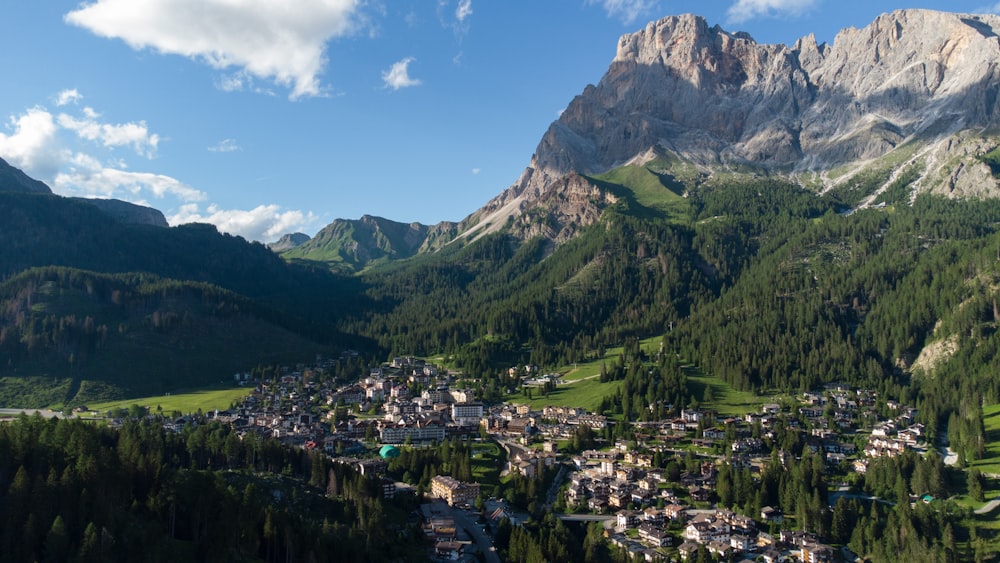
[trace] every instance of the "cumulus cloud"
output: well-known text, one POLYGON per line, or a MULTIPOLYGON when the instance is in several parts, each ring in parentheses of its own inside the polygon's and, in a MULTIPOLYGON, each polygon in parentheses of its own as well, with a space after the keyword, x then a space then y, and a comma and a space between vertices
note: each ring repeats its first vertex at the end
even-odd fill
POLYGON ((602 6, 609 17, 619 18, 626 25, 631 24, 641 17, 650 13, 656 8, 657 0, 588 0, 588 4, 598 4, 602 6))
POLYGON ((51 113, 40 107, 34 107, 21 115, 10 118, 8 128, 12 130, 11 134, 0 133, 0 156, 13 165, 40 179, 50 179, 56 172, 64 156, 56 144, 58 127, 51 113))
POLYGON ((393 90, 420 85, 422 81, 409 76, 409 72, 408 65, 416 59, 412 57, 407 57, 393 64, 390 68, 382 73, 382 78, 386 87, 392 88, 393 90))
POLYGON ((57 116, 57 121, 60 126, 77 134, 80 138, 101 143, 105 147, 131 146, 136 153, 150 158, 154 158, 159 142, 159 136, 154 133, 150 133, 145 121, 116 124, 102 123, 98 120, 99 114, 91 108, 84 108, 84 115, 81 119, 64 113, 57 116))
MULTIPOLYGON (((105 156, 104 162, 93 151, 128 146, 141 155, 151 158, 157 147, 160 136, 150 132, 144 121, 116 124, 102 123, 94 108, 84 107, 78 114, 62 113, 55 115, 41 107, 34 107, 20 115, 11 117, 9 123, 10 134, 0 133, 0 156, 33 177, 46 182, 59 194, 87 197, 119 198, 131 201, 145 201, 148 196, 158 199, 170 197, 186 202, 205 200, 206 194, 176 179, 162 174, 129 171, 124 159, 105 156)), ((56 102, 81 99, 79 92, 65 91, 56 96, 56 102)))
POLYGON ((742 23, 760 17, 797 16, 809 11, 817 4, 818 0, 738 0, 727 10, 727 23, 742 23))
POLYGON ((74 156, 68 170, 57 174, 54 181, 54 190, 60 193, 85 197, 118 198, 134 201, 150 192, 157 200, 171 195, 183 201, 203 201, 207 197, 205 193, 186 185, 177 179, 165 175, 145 172, 133 172, 105 166, 88 155, 79 154, 74 156))
POLYGON ((241 151, 243 149, 238 144, 235 139, 227 138, 212 146, 208 147, 208 151, 212 152, 225 153, 241 151))
POLYGON ((284 210, 278 205, 261 205, 251 210, 223 209, 216 205, 210 205, 202 212, 198 204, 188 204, 181 207, 178 212, 167 219, 171 225, 197 222, 214 224, 221 231, 231 234, 241 236, 249 240, 272 241, 287 233, 305 230, 318 219, 315 215, 297 210, 284 210))
POLYGON ((56 105, 60 107, 76 103, 82 99, 82 95, 75 89, 68 89, 60 92, 56 98, 56 105))
POLYGON ((353 33, 358 27, 360 0, 298 0, 293 4, 269 0, 96 0, 64 15, 66 21, 103 37, 123 40, 134 49, 151 49, 163 54, 174 54, 198 60, 218 69, 239 69, 256 78, 273 82, 291 89, 290 98, 322 95, 322 89, 319 76, 327 62, 325 51, 327 41, 353 33))

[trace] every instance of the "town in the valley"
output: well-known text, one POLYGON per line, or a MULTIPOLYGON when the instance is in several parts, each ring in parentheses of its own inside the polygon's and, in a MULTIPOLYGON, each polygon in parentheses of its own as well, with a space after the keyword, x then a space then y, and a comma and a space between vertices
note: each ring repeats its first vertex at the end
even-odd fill
MULTIPOLYGON (((836 498, 847 496, 871 502, 887 502, 863 496, 853 486, 877 459, 935 450, 925 442, 925 428, 915 420, 917 410, 869 391, 836 385, 765 403, 741 416, 722 416, 708 409, 680 409, 665 421, 625 422, 577 407, 556 406, 534 407, 516 400, 488 405, 454 373, 418 358, 400 357, 373 369, 352 385, 337 386, 322 374, 337 360, 321 360, 311 366, 282 367, 270 380, 254 379, 249 373, 235 374, 235 381, 251 389, 243 402, 228 410, 205 413, 203 418, 229 424, 239 433, 258 433, 356 465, 362 473, 380 478, 384 497, 420 493, 424 499, 419 516, 434 547, 429 556, 438 560, 499 561, 492 543, 499 530, 524 524, 534 515, 551 513, 568 524, 599 525, 611 549, 626 552, 631 559, 651 561, 690 560, 699 550, 726 561, 840 561, 853 556, 844 548, 824 544, 799 514, 784 514, 780 506, 755 506, 753 502, 726 509, 721 501, 730 499, 736 472, 751 476, 755 488, 768 465, 787 467, 793 454, 781 449, 781 435, 796 434, 806 445, 800 456, 822 461, 822 467, 832 475, 824 510, 832 511, 836 498), (544 506, 518 506, 519 499, 503 499, 503 485, 445 474, 433 475, 426 490, 387 475, 393 459, 408 449, 432 448, 447 442, 494 448, 500 455, 499 480, 519 479, 544 488, 544 506)), ((522 373, 521 387, 559 384, 559 374, 543 374, 533 367, 511 368, 511 374, 522 373)), ((191 418, 166 419, 168 429, 180 430, 191 418)), ((910 496, 912 504, 936 502, 932 495, 910 496)), ((528 395, 515 389, 511 397, 528 395)))

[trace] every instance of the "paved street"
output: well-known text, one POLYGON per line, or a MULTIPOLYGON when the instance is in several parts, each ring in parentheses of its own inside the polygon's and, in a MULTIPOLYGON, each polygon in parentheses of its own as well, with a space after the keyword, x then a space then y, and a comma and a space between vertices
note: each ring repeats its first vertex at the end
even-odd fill
POLYGON ((500 563, 500 559, 493 547, 492 541, 489 535, 484 532, 475 522, 473 516, 467 511, 452 507, 451 512, 456 525, 466 530, 469 536, 476 544, 479 549, 484 555, 487 563, 500 563))
POLYGON ((12 418, 20 415, 21 414, 25 414, 30 416, 37 412, 46 418, 52 418, 54 417, 63 418, 67 417, 60 412, 44 409, 0 409, 0 418, 12 418))

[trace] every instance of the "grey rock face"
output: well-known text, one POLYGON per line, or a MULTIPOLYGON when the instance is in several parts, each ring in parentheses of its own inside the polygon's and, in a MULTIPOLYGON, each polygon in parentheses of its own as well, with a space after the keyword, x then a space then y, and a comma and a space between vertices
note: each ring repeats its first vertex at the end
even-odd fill
POLYGON ((278 241, 267 244, 269 249, 275 252, 281 252, 295 248, 310 240, 309 236, 303 233, 292 233, 283 235, 278 241))
MULTIPOLYGON (((965 15, 922 10, 904 10, 882 15, 864 29, 844 29, 831 45, 817 44, 813 35, 802 38, 792 46, 759 44, 746 34, 727 32, 695 15, 666 17, 620 39, 608 71, 597 85, 587 86, 543 136, 528 167, 516 183, 464 222, 465 228, 486 222, 496 225, 530 207, 557 180, 571 172, 590 174, 605 172, 656 146, 714 170, 741 163, 780 173, 827 172, 841 165, 871 161, 912 140, 928 145, 929 167, 947 160, 933 155, 950 149, 937 145, 961 132, 990 130, 998 125, 1000 84, 1000 16, 965 15)), ((983 180, 984 170, 966 171, 924 188, 953 194, 977 192, 957 176, 983 180)), ((925 178, 937 177, 936 170, 928 168, 925 178)))
POLYGON ((106 214, 123 223, 147 225, 166 228, 168 224, 162 212, 154 208, 114 199, 78 198, 73 199, 87 203, 96 207, 106 214))

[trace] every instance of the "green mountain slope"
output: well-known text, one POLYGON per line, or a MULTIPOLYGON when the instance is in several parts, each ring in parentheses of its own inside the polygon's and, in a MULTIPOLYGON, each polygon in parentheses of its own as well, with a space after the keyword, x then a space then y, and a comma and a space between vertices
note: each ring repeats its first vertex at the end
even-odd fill
POLYGON ((231 382, 232 374, 256 365, 303 361, 330 348, 307 337, 297 321, 232 292, 209 284, 171 280, 147 274, 102 274, 72 269, 53 267, 29 270, 0 283, 0 354, 5 363, 0 368, 0 404, 27 406, 57 403, 81 403, 122 397, 164 393, 181 388, 231 382))
POLYGON ((318 233, 311 239, 296 247, 286 251, 282 255, 288 260, 320 263, 334 269, 353 271, 361 269, 371 264, 406 258, 415 255, 427 238, 429 227, 416 223, 405 224, 367 215, 358 220, 336 220, 318 233))

